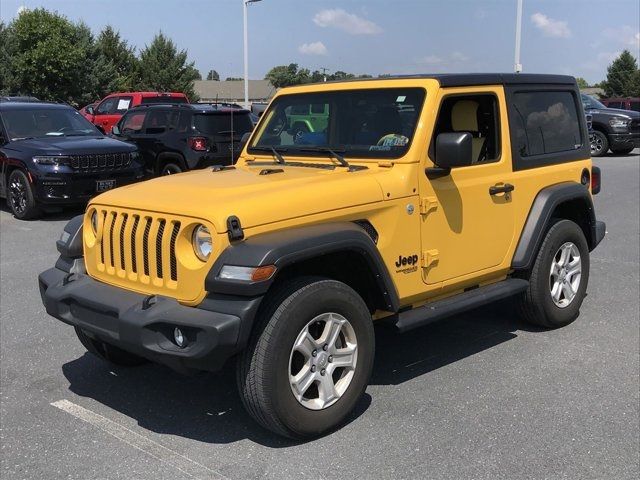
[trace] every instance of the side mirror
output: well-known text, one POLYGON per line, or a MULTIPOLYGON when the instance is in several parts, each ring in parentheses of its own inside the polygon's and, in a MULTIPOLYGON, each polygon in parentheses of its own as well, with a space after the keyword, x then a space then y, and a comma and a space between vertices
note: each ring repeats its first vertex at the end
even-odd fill
POLYGON ((438 166, 434 168, 427 168, 426 172, 428 179, 434 179, 446 176, 450 174, 452 168, 466 166, 473 164, 472 143, 472 135, 468 132, 452 132, 439 134, 436 139, 435 156, 435 164, 438 166))
POLYGON ((112 132, 111 130, 112 135, 116 136, 120 136, 121 134, 121 132, 117 124, 112 127, 112 132))
POLYGON ((94 107, 90 105, 91 106, 87 106, 85 110, 88 114, 93 115, 95 114, 94 109, 94 107))
POLYGON ((245 146, 248 142, 251 136, 251 133, 253 132, 247 132, 243 134, 241 138, 239 150, 243 150, 245 146))

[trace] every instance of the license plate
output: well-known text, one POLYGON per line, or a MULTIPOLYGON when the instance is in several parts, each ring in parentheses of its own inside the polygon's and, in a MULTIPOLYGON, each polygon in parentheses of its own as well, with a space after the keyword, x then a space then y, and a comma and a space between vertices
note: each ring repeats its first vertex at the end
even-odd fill
POLYGON ((103 192, 111 189, 115 187, 116 185, 116 181, 112 179, 108 179, 110 180, 97 180, 96 183, 96 191, 99 192, 103 192))

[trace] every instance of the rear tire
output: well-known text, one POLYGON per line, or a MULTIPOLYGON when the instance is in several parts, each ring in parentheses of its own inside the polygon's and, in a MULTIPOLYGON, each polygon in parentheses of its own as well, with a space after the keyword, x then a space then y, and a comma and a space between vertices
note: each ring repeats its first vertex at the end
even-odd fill
POLYGON ((163 164, 159 172, 161 176, 176 174, 184 172, 182 166, 176 162, 170 161, 168 161, 163 164))
POLYGON ((89 337, 82 329, 75 327, 75 331, 80 341, 87 351, 103 360, 118 366, 131 367, 141 365, 148 362, 148 360, 101 341, 89 337))
POLYGON ((586 295, 589 273, 589 249, 582 229, 575 223, 569 220, 559 220, 550 227, 539 250, 533 267, 529 276, 529 287, 518 299, 519 312, 527 322, 549 328, 558 328, 572 323, 578 317, 580 307, 586 295))
POLYGON ((318 436, 338 426, 354 408, 366 389, 372 370, 375 346, 373 326, 370 313, 362 298, 350 287, 337 281, 313 277, 297 279, 277 289, 267 301, 248 346, 238 360, 237 381, 243 404, 251 416, 264 427, 280 435, 292 438, 308 438, 318 436))
POLYGON ((9 174, 7 189, 7 204, 16 218, 22 220, 26 220, 33 219, 40 215, 40 211, 36 204, 32 186, 26 174, 22 170, 16 169, 9 174))
POLYGON ((600 131, 596 130, 593 133, 593 139, 591 142, 591 157, 599 157, 603 156, 608 152, 609 148, 609 142, 606 134, 600 131))

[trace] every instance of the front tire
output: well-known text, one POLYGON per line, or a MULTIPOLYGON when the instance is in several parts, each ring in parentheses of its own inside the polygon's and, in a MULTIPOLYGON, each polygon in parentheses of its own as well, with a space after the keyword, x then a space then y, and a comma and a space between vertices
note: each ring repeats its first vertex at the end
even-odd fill
POLYGON ((35 200, 32 186, 26 174, 21 170, 16 169, 12 171, 8 178, 7 199, 7 203, 13 214, 18 219, 23 220, 27 220, 35 218, 41 213, 37 206, 35 200))
POLYGON ((178 163, 170 161, 163 164, 160 173, 161 176, 170 175, 181 173, 184 172, 182 168, 178 163))
POLYGON ((373 327, 370 313, 362 298, 350 287, 338 281, 319 278, 303 278, 277 289, 268 301, 260 316, 260 321, 248 347, 238 360, 237 373, 238 387, 245 407, 251 416, 264 427, 278 434, 291 438, 308 438, 318 436, 338 426, 353 409, 363 394, 372 372, 375 345, 373 327))
POLYGON ((141 365, 148 362, 148 360, 96 339, 89 337, 84 331, 75 326, 75 331, 79 340, 88 351, 102 360, 118 366, 131 367, 141 365))
POLYGON ((540 248, 529 277, 529 287, 518 300, 520 311, 525 320, 530 323, 548 328, 558 328, 572 323, 578 317, 580 307, 586 295, 590 266, 588 245, 582 230, 577 224, 569 220, 559 220, 550 227, 540 248))
POLYGON ((627 155, 633 151, 635 147, 624 147, 622 148, 611 148, 612 153, 616 155, 627 155))
POLYGON ((591 150, 591 157, 599 157, 603 156, 608 152, 609 148, 609 142, 606 134, 597 130, 593 132, 593 139, 590 146, 591 150))

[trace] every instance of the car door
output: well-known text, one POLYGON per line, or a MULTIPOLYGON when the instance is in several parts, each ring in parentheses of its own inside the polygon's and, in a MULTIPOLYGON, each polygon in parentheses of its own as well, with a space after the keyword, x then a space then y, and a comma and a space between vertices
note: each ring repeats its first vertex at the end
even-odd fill
POLYGON ((514 186, 510 147, 503 139, 509 139, 505 99, 502 87, 496 87, 440 89, 438 101, 439 107, 425 166, 433 165, 436 138, 438 134, 450 132, 470 132, 473 138, 474 164, 451 169, 450 174, 429 180, 425 171, 420 173, 422 262, 423 281, 429 285, 442 283, 443 287, 464 282, 470 279, 476 281, 485 274, 490 274, 504 267, 508 262, 507 255, 515 235, 513 198, 517 195, 517 190, 510 191, 514 186))
POLYGON ((113 126, 118 120, 121 117, 115 113, 118 102, 118 97, 116 96, 106 97, 96 108, 93 123, 106 134, 110 133, 113 126))
POLYGON ((148 150, 147 135, 145 134, 144 127, 148 110, 135 110, 127 113, 122 117, 118 124, 119 133, 116 138, 136 145, 146 169, 150 170, 153 166, 155 158, 152 151, 148 150))

